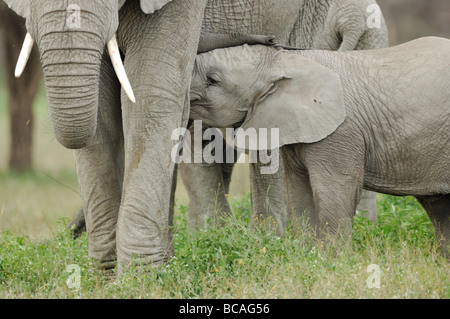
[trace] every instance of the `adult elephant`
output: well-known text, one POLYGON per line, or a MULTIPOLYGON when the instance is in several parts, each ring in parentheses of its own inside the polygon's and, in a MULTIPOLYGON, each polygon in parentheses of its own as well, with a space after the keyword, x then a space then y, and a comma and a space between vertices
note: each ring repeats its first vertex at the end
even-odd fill
MULTIPOLYGON (((89 244, 89 253, 102 269, 111 270, 118 262, 118 273, 123 272, 123 266, 131 263, 134 259, 141 264, 158 264, 166 261, 173 253, 170 225, 172 217, 170 207, 175 166, 170 157, 172 145, 171 134, 175 128, 183 126, 188 110, 188 89, 199 40, 203 15, 208 0, 113 0, 78 0, 74 1, 32 0, 5 0, 9 7, 25 18, 28 32, 27 43, 35 42, 39 48, 47 93, 51 123, 57 140, 64 146, 75 150, 76 167, 81 191, 89 244), (116 68, 130 98, 125 95, 115 74, 116 68), (122 69, 119 52, 125 60, 122 69), (113 41, 116 33, 118 46, 113 41), (107 50, 115 57, 108 57, 107 50)), ((21 60, 17 70, 17 76, 24 64, 21 60)))
MULTIPOLYGON (((380 9, 375 0, 306 0, 304 1, 285 1, 282 6, 293 11, 278 11, 269 16, 263 10, 271 10, 261 5, 251 9, 252 1, 223 1, 229 4, 233 3, 242 5, 237 12, 229 9, 226 5, 220 6, 207 5, 203 26, 204 31, 223 33, 234 31, 259 34, 275 34, 278 43, 303 48, 319 48, 325 50, 362 50, 388 47, 387 27, 380 9)), ((188 225, 190 229, 204 228, 208 220, 213 223, 231 212, 227 198, 234 163, 190 163, 181 162, 179 166, 181 175, 190 199, 188 214, 188 225)), ((250 182, 253 219, 274 219, 279 234, 284 232, 287 215, 284 201, 283 166, 279 160, 279 170, 273 174, 259 174, 263 165, 259 163, 250 163, 250 182)), ((367 211, 366 216, 375 223, 377 219, 376 208, 376 193, 364 190, 357 210, 367 211)), ((194 126, 190 127, 191 139, 194 139, 194 126)), ((223 154, 227 153, 225 148, 223 154)))
MULTIPOLYGON (((32 38, 38 45, 44 74, 51 121, 56 138, 65 147, 75 149, 75 158, 82 198, 89 244, 89 253, 103 269, 112 269, 118 261, 118 274, 133 261, 143 266, 164 263, 173 253, 172 235, 170 231, 173 215, 171 208, 174 193, 175 165, 170 156, 175 142, 171 140, 173 129, 186 126, 189 108, 188 89, 201 31, 273 34, 282 43, 287 43, 290 38, 301 38, 313 28, 320 28, 321 22, 309 24, 305 21, 317 15, 324 19, 330 0, 294 0, 284 1, 262 0, 112 0, 68 0, 62 1, 40 0, 4 0, 10 7, 26 19, 29 44, 32 38), (116 79, 115 70, 119 75, 120 82, 116 79), (123 68, 120 56, 125 60, 123 68), (125 88, 121 93, 120 84, 125 88)), ((18 74, 24 64, 19 62, 18 74)))

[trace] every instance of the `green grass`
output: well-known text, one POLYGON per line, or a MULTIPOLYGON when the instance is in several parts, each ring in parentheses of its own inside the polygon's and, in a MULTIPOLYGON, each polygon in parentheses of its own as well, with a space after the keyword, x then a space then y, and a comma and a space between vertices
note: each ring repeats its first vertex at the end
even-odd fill
POLYGON ((189 233, 186 226, 186 207, 180 205, 176 214, 174 229, 175 256, 165 265, 150 270, 145 274, 140 274, 137 269, 131 269, 115 282, 100 273, 87 255, 87 239, 85 235, 74 241, 65 228, 66 220, 62 220, 58 231, 48 240, 36 241, 4 231, 0 236, 0 298, 244 298, 450 298, 449 262, 439 255, 432 227, 426 215, 413 198, 405 197, 379 196, 379 222, 375 225, 357 215, 354 225, 354 236, 351 248, 318 247, 309 235, 296 233, 290 228, 286 236, 279 238, 266 227, 249 227, 250 201, 247 196, 233 201, 234 214, 225 220, 225 226, 189 233), (69 288, 66 282, 72 274, 66 267, 73 264, 80 266, 80 288, 77 292, 69 288), (380 270, 380 288, 368 288, 367 281, 371 274, 367 267, 372 264, 378 265, 380 270))

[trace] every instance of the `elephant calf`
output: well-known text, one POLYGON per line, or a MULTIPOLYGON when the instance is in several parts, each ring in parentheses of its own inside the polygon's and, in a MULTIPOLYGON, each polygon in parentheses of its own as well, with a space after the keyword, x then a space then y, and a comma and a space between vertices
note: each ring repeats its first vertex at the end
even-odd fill
MULTIPOLYGON (((209 126, 241 128, 236 134, 248 135, 249 129, 259 130, 261 142, 261 128, 278 129, 277 145, 281 148, 285 166, 286 200, 290 213, 306 217, 320 237, 341 234, 348 238, 351 234, 352 220, 363 188, 380 193, 416 196, 427 212, 442 243, 444 253, 449 255, 450 228, 450 41, 446 39, 427 37, 394 47, 376 50, 340 52, 313 50, 288 50, 258 45, 221 49, 198 55, 191 86, 191 119, 198 120, 209 126)), ((255 144, 250 142, 244 146, 251 150, 269 148, 268 143, 255 144)), ((273 143, 277 134, 266 138, 273 143)))

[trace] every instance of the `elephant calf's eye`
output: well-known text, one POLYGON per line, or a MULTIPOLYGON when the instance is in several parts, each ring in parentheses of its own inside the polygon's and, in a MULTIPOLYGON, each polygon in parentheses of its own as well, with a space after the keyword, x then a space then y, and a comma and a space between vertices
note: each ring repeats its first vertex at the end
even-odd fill
POLYGON ((214 73, 211 73, 207 75, 207 87, 212 86, 214 86, 220 83, 221 80, 218 74, 214 73))

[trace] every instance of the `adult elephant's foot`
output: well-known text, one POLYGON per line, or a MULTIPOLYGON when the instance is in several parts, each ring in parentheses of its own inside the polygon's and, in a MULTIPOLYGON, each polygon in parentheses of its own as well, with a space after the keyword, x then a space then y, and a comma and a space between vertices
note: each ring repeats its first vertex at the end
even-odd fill
MULTIPOLYGON (((158 214, 152 218, 149 214, 144 215, 135 210, 130 212, 130 207, 124 206, 119 216, 118 225, 116 234, 117 246, 117 255, 118 259, 117 266, 117 273, 119 277, 130 269, 139 266, 139 271, 146 272, 147 268, 161 265, 167 262, 174 254, 173 243, 173 239, 171 231, 171 222, 169 222, 169 214, 158 214)), ((163 211, 170 211, 168 209, 163 211)), ((151 210, 144 210, 148 212, 151 210)))

